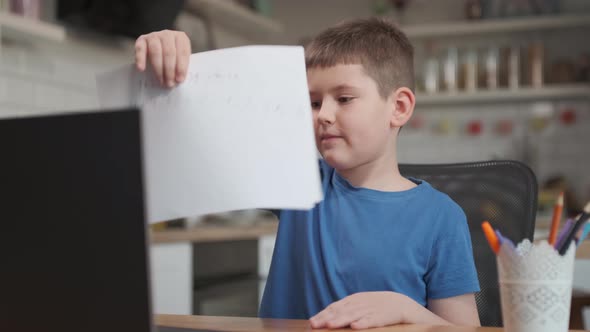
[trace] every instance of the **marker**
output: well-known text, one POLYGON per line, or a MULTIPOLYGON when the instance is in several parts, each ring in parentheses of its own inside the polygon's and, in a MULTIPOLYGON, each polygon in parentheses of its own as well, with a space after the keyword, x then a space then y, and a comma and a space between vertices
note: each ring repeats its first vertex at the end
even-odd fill
POLYGON ((509 246, 512 249, 516 248, 515 247, 514 243, 508 238, 502 235, 500 231, 499 230, 495 230, 495 233, 498 239, 500 247, 505 244, 509 246))
POLYGON ((566 235, 569 231, 571 228, 573 224, 573 219, 567 219, 564 225, 557 238, 557 240, 554 246, 554 247, 556 250, 560 247, 564 240, 566 235))
POLYGON ((484 221, 482 224, 482 228, 485 236, 493 252, 496 254, 498 253, 500 245, 499 240, 495 232, 488 221, 484 221))

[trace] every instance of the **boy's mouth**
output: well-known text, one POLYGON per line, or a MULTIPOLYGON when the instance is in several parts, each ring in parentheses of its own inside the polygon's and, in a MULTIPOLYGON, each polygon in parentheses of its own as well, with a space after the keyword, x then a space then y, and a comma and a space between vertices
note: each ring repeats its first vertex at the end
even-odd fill
POLYGON ((342 138, 341 136, 330 134, 324 134, 320 135, 320 141, 323 142, 329 142, 334 141, 340 138, 342 138))

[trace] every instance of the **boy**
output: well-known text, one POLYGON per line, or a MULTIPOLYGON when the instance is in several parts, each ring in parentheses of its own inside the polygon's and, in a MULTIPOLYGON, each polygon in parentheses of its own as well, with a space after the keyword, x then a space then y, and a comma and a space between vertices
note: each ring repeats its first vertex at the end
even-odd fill
MULTIPOLYGON (((320 33, 306 48, 306 61, 316 143, 323 159, 320 163, 324 200, 309 211, 284 210, 279 213, 280 223, 269 275, 260 310, 260 317, 310 319, 312 328, 368 328, 403 323, 480 325, 473 293, 479 290, 465 214, 449 197, 435 190, 427 182, 402 177, 397 167, 396 144, 399 130, 411 118, 415 103, 413 73, 413 48, 405 35, 392 24, 380 19, 363 19, 343 23, 320 33)), ((169 31, 162 31, 139 37, 136 43, 136 62, 139 70, 144 70, 148 59, 162 83, 170 87, 184 80, 191 45, 184 33, 169 31)))

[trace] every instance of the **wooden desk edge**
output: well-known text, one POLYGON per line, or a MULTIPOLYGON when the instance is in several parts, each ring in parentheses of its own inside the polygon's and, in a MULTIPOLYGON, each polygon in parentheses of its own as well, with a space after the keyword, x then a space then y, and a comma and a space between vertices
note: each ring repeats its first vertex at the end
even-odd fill
POLYGON ((215 242, 237 240, 251 240, 256 239, 262 236, 271 235, 275 235, 278 228, 278 222, 265 222, 251 225, 209 226, 198 226, 188 229, 157 231, 150 232, 150 243, 155 244, 181 242, 215 242))
MULTIPOLYGON (((161 314, 155 316, 155 325, 182 328, 203 329, 215 331, 235 331, 239 332, 252 331, 261 331, 265 332, 276 331, 294 331, 333 332, 333 330, 312 330, 307 320, 266 319, 239 317, 201 316, 173 315, 165 315, 161 314)), ((370 332, 502 332, 502 328, 487 327, 445 326, 413 325, 399 325, 381 328, 371 329, 370 332)), ((353 331, 349 329, 340 329, 337 331, 353 331)))

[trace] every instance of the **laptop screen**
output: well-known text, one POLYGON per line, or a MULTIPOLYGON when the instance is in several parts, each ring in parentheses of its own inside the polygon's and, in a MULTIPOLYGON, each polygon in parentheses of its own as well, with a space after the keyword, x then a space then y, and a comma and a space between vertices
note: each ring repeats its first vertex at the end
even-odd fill
POLYGON ((140 131, 140 114, 137 109, 108 112, 74 114, 0 120, 0 325, 4 331, 84 331, 88 332, 121 331, 150 331, 151 323, 142 177, 142 165, 140 131))

